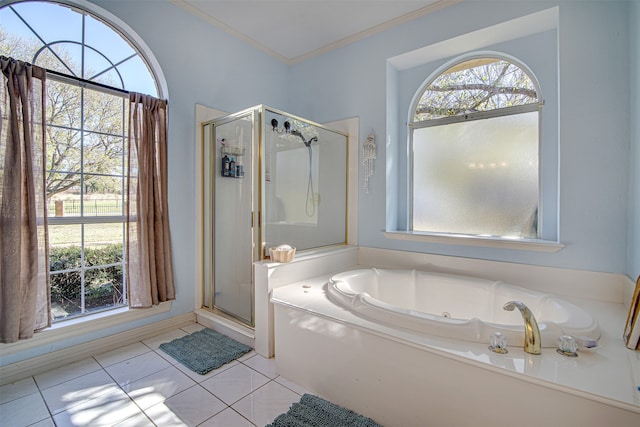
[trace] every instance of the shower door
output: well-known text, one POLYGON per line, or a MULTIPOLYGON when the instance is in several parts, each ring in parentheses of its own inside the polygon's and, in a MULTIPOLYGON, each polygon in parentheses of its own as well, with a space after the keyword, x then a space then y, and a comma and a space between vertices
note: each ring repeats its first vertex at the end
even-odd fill
POLYGON ((253 263, 269 257, 268 248, 285 243, 292 245, 300 252, 309 249, 346 243, 348 147, 348 136, 307 120, 261 105, 241 112, 203 123, 203 253, 203 308, 227 315, 249 326, 254 327, 254 298, 253 263))
POLYGON ((224 313, 249 326, 254 326, 253 307, 254 303, 253 278, 253 261, 257 259, 257 219, 255 214, 257 203, 256 169, 257 161, 257 137, 256 133, 257 113, 251 110, 215 120, 205 127, 205 156, 207 157, 205 175, 209 177, 205 183, 205 208, 208 212, 207 216, 214 219, 211 223, 205 225, 205 231, 211 238, 205 248, 206 265, 214 267, 205 269, 204 305, 209 308, 224 313))

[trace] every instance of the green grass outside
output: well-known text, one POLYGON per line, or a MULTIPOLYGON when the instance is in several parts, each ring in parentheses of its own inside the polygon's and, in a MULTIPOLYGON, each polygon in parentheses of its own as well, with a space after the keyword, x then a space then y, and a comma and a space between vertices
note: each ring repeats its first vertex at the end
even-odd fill
MULTIPOLYGON (((123 242, 123 223, 104 223, 102 224, 84 224, 85 230, 84 237, 85 247, 100 247, 110 244, 123 242)), ((69 225, 49 225, 49 238, 50 246, 66 246, 75 245, 80 246, 82 235, 81 233, 82 229, 82 224, 71 224, 69 225)))

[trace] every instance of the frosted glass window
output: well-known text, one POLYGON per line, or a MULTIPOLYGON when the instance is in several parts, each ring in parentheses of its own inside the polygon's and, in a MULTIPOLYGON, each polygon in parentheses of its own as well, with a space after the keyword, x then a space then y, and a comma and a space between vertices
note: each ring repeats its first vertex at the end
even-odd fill
POLYGON ((529 237, 535 237, 538 199, 538 135, 537 112, 418 129, 414 133, 414 179, 413 192, 414 214, 413 223, 414 231, 529 237))
POLYGON ((539 172, 539 104, 537 87, 530 76, 521 68, 508 61, 497 58, 476 58, 458 64, 438 75, 424 89, 415 107, 414 120, 410 125, 412 141, 412 221, 412 231, 422 232, 515 238, 538 238, 539 172))

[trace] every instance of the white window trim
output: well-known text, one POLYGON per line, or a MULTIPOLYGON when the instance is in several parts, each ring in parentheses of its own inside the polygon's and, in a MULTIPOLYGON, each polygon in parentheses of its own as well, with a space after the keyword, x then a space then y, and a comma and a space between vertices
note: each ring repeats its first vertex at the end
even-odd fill
POLYGON ((565 247, 561 242, 538 239, 510 238, 507 236, 487 236, 477 235, 451 234, 444 234, 410 231, 384 231, 383 234, 387 239, 419 242, 482 247, 522 250, 552 253, 559 251, 565 247))
POLYGON ((122 307, 111 310, 107 310, 94 314, 71 319, 55 323, 51 327, 35 333, 33 338, 0 345, 0 352, 3 357, 13 354, 60 342, 88 334, 99 332, 108 328, 136 321, 167 312, 171 309, 172 301, 167 301, 147 309, 131 309, 128 307, 122 307))

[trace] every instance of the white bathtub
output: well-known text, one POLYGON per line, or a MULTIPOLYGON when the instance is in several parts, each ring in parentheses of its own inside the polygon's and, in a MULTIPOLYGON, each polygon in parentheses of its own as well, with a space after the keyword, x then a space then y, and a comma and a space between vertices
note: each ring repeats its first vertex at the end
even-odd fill
POLYGON ((414 270, 388 270, 372 268, 342 272, 331 277, 327 284, 327 294, 336 303, 366 318, 431 335, 467 341, 488 343, 491 333, 497 331, 506 335, 509 346, 522 346, 524 341, 524 324, 519 311, 505 311, 502 306, 509 301, 517 300, 526 304, 533 313, 538 323, 543 347, 556 347, 558 336, 569 335, 576 337, 582 342, 591 342, 590 347, 601 337, 598 322, 589 314, 579 307, 553 295, 537 292, 509 284, 468 277, 431 273, 414 270))

